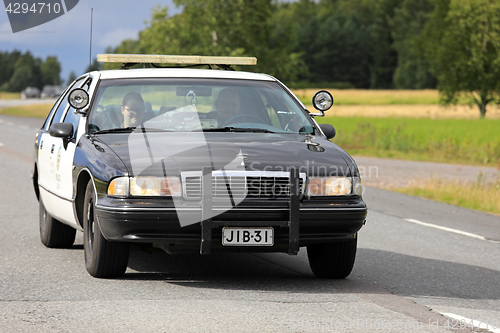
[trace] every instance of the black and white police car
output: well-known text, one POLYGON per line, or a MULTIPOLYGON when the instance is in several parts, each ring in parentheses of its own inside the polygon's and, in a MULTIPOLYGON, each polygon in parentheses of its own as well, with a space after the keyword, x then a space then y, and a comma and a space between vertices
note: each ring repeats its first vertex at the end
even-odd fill
POLYGON ((319 125, 314 119, 332 106, 333 98, 327 91, 319 91, 312 99, 318 113, 310 113, 295 95, 277 79, 269 75, 231 70, 231 66, 256 64, 256 58, 141 55, 110 55, 98 55, 98 61, 123 63, 121 70, 94 71, 81 76, 68 86, 56 102, 36 136, 32 177, 35 192, 39 201, 41 242, 49 248, 65 248, 73 246, 76 231, 83 231, 86 270, 94 277, 116 277, 125 274, 131 244, 158 248, 172 254, 193 252, 204 255, 213 252, 237 251, 298 253, 300 247, 306 247, 311 268, 316 277, 343 278, 349 275, 355 262, 358 232, 365 222, 367 208, 362 198, 362 188, 356 163, 343 149, 328 140, 336 134, 332 125, 319 125), (162 68, 128 69, 132 64, 150 63, 162 68), (179 68, 179 64, 206 65, 207 69, 179 68), (177 68, 163 68, 174 62, 177 68))

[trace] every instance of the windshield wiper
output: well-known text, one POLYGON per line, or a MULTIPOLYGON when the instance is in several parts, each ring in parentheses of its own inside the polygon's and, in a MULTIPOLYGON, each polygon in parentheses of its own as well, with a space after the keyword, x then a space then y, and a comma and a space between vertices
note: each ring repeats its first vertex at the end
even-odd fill
POLYGON ((172 131, 163 129, 155 128, 140 127, 132 126, 133 127, 121 128, 117 128, 102 130, 91 133, 92 134, 98 134, 117 133, 127 133, 135 131, 152 132, 174 132, 172 131))
POLYGON ((212 128, 196 130, 196 131, 211 132, 245 132, 264 133, 276 133, 274 132, 266 129, 256 128, 247 128, 227 127, 223 127, 221 128, 212 128))
POLYGON ((132 132, 137 127, 127 127, 125 128, 115 128, 103 130, 101 130, 91 133, 94 134, 98 134, 117 133, 125 133, 132 132))

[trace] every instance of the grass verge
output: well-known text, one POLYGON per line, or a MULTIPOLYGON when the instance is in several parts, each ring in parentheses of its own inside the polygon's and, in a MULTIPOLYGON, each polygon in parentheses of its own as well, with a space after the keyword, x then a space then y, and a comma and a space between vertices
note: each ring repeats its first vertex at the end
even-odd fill
POLYGON ((500 119, 476 119, 472 120, 460 119, 393 118, 349 117, 320 117, 315 119, 320 123, 330 123, 336 128, 337 134, 333 141, 354 155, 413 160, 488 166, 497 167, 500 162, 500 119))
POLYGON ((431 179, 421 184, 404 188, 392 188, 391 190, 401 193, 425 198, 453 205, 490 213, 500 215, 500 207, 498 203, 500 202, 500 178, 497 178, 495 182, 486 183, 480 179, 475 183, 467 183, 455 181, 447 181, 440 179, 431 179))
POLYGON ((50 104, 38 104, 22 106, 6 108, 0 109, 0 114, 10 115, 23 117, 42 118, 46 118, 53 105, 53 103, 50 104))
POLYGON ((19 93, 8 92, 0 91, 0 99, 8 100, 13 99, 19 99, 21 98, 21 94, 19 93))

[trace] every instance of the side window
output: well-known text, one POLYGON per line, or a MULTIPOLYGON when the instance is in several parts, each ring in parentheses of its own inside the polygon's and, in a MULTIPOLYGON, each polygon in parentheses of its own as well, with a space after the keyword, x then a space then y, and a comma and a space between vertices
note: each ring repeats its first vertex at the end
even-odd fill
POLYGON ((67 93, 63 98, 57 109, 53 118, 52 119, 51 124, 61 122, 62 119, 61 119, 69 103, 67 97, 67 93))
MULTIPOLYGON (((64 94, 61 94, 60 98, 59 96, 58 103, 60 99, 60 103, 58 106, 56 110, 52 109, 44 124, 44 128, 47 129, 49 128, 51 124, 56 123, 62 122, 62 118, 65 110, 67 107, 69 103, 67 97, 68 93, 70 92, 72 88, 77 87, 82 84, 83 80, 86 77, 83 77, 74 82, 69 89, 66 90, 64 94), (55 110, 55 113, 50 122, 50 124, 48 124, 48 122, 54 112, 55 110)), ((57 102, 54 104, 57 105, 57 102)))
POLYGON ((70 107, 64 120, 65 123, 72 123, 73 125, 73 137, 76 137, 78 126, 81 116, 81 115, 74 112, 75 110, 74 108, 70 107))
POLYGON ((57 108, 56 107, 61 99, 63 99, 64 94, 61 94, 61 95, 54 104, 54 105, 49 113, 42 126, 43 129, 47 129, 49 127, 47 126, 49 122, 57 108))
MULTIPOLYGON (((81 117, 81 115, 76 113, 74 108, 70 106, 63 122, 73 124, 73 138, 75 138, 77 133, 78 127, 81 117)), ((87 79, 83 85, 80 87, 86 91, 89 89, 91 81, 90 79, 87 79)), ((76 84, 75 87, 77 86, 76 84)))
MULTIPOLYGON (((74 108, 70 107, 65 117, 64 116, 64 112, 67 108, 69 104, 67 97, 69 93, 73 88, 78 87, 83 83, 83 77, 74 83, 71 88, 67 90, 65 94, 61 97, 62 99, 52 119, 51 124, 55 123, 64 122, 73 124, 73 137, 75 137, 78 125, 80 119, 80 115, 74 113, 74 108)), ((82 88, 88 90, 89 84, 84 84, 82 88)))

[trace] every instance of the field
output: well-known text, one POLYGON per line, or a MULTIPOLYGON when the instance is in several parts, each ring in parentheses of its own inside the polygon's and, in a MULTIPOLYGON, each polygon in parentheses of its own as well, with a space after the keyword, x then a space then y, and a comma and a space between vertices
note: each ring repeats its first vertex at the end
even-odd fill
MULTIPOLYGON (((437 90, 374 90, 352 89, 324 89, 329 91, 334 97, 335 105, 388 105, 403 104, 407 105, 424 104, 439 104, 439 96, 437 90)), ((292 91, 305 104, 311 104, 312 97, 319 89, 297 89, 292 91)))
POLYGON ((492 166, 497 167, 500 161, 500 119, 440 119, 418 118, 402 118, 342 117, 332 116, 321 118, 317 116, 316 120, 320 123, 330 123, 336 128, 337 134, 332 141, 338 144, 354 155, 359 155, 379 157, 441 162, 492 166))
POLYGON ((6 92, 0 91, 0 99, 5 99, 3 100, 12 99, 20 99, 21 97, 20 93, 16 93, 6 92))
POLYGON ((14 107, 0 109, 0 114, 4 114, 9 115, 25 117, 41 118, 45 118, 47 116, 53 105, 54 104, 33 104, 35 105, 30 105, 14 107))
MULTIPOLYGON (((334 97, 334 106, 326 114, 327 117, 332 116, 345 116, 350 117, 355 116, 384 118, 391 117, 428 118, 434 119, 445 118, 468 119, 475 119, 479 118, 479 112, 477 106, 468 104, 469 100, 463 98, 458 106, 443 106, 439 104, 439 96, 437 90, 356 90, 352 89, 344 90, 337 90, 327 89, 334 97)), ((313 96, 319 89, 301 89, 293 91, 307 107, 310 111, 314 112, 311 102, 313 96)), ((486 118, 493 119, 500 119, 500 108, 496 105, 492 104, 487 107, 486 118)))

